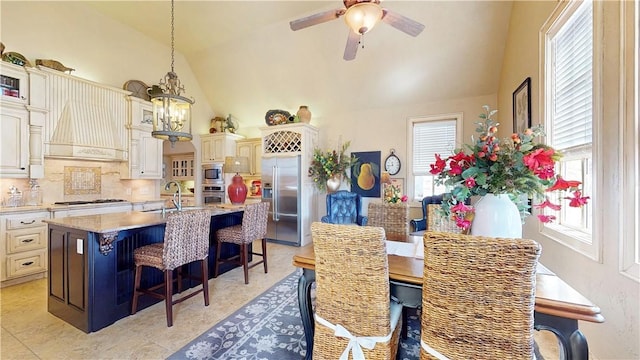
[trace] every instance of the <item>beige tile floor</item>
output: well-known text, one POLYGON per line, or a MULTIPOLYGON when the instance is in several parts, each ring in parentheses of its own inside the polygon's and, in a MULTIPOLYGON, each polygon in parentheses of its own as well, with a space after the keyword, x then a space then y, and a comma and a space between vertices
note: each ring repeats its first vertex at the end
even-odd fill
MULTIPOLYGON (((242 269, 237 268, 210 281, 210 306, 205 307, 201 295, 174 306, 174 326, 167 328, 163 302, 156 304, 97 332, 86 334, 47 312, 46 278, 23 284, 7 287, 0 290, 0 359, 164 359, 193 339, 295 270, 290 260, 298 248, 270 243, 268 247, 269 273, 265 275, 261 265, 250 270, 249 285, 244 285, 242 269)), ((553 336, 543 336, 537 333, 536 338, 546 359, 558 359, 556 342, 553 336)))

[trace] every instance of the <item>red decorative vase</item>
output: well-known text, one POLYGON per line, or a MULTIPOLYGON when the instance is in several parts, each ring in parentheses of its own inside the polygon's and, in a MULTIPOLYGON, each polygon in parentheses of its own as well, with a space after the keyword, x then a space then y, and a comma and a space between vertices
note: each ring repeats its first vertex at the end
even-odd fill
POLYGON ((229 198, 232 204, 244 204, 247 196, 247 187, 244 182, 242 177, 237 173, 232 179, 232 183, 228 187, 228 192, 229 198))

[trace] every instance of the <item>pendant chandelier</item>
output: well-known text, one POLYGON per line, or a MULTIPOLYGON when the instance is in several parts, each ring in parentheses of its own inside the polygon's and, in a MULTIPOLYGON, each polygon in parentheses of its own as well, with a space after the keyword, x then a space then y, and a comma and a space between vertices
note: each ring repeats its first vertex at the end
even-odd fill
POLYGON ((151 101, 153 105, 153 126, 152 137, 170 141, 173 148, 176 141, 189 141, 192 139, 191 128, 191 108, 194 100, 180 95, 184 91, 184 87, 180 82, 177 75, 174 71, 174 1, 171 0, 171 71, 166 74, 160 81, 159 87, 161 91, 151 94, 151 101))

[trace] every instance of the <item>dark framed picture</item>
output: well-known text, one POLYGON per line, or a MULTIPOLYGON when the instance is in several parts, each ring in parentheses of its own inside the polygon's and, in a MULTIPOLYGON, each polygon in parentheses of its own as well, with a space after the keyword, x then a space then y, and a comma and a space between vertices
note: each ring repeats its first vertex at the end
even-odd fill
POLYGON ((351 191, 361 195, 363 197, 381 197, 380 184, 380 178, 381 174, 380 170, 381 156, 381 151, 372 151, 370 152, 352 152, 351 155, 357 157, 358 163, 351 168, 351 191))
POLYGON ((531 127, 531 78, 527 77, 524 81, 513 93, 513 131, 516 133, 522 133, 526 129, 531 127))

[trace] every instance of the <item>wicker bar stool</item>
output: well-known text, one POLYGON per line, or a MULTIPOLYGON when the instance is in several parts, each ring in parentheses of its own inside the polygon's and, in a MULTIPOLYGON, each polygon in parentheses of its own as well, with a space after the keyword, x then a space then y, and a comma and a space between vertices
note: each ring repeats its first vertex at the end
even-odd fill
POLYGON ((151 244, 134 249, 135 273, 134 289, 131 314, 135 314, 137 310, 138 299, 141 294, 145 294, 165 300, 167 326, 171 327, 173 323, 172 305, 176 304, 203 292, 205 305, 209 306, 208 268, 209 237, 211 214, 208 210, 177 212, 167 217, 163 243, 151 244), (186 276, 202 282, 202 288, 196 291, 175 300, 172 299, 173 291, 173 270, 177 269, 178 294, 182 292, 182 265, 197 261, 201 264, 201 277, 186 276), (143 266, 153 267, 164 272, 164 283, 145 289, 140 288, 141 275, 143 266), (164 286, 164 295, 154 291, 164 286))
POLYGON ((216 232, 217 242, 217 249, 215 262, 214 277, 217 277, 219 272, 219 264, 222 262, 229 262, 243 266, 245 283, 248 284, 248 270, 253 267, 263 263, 265 273, 268 273, 267 258, 266 237, 269 205, 268 201, 259 203, 245 205, 242 222, 242 224, 220 229, 216 232), (240 252, 238 255, 225 259, 220 258, 221 246, 223 242, 236 244, 240 246, 240 252), (261 239, 262 247, 262 253, 251 252, 252 255, 262 256, 262 260, 248 265, 249 250, 248 245, 252 243, 257 239, 261 239))
POLYGON ((315 329, 312 355, 314 359, 338 359, 344 353, 352 359, 392 359, 396 357, 402 320, 400 315, 402 306, 390 300, 388 261, 384 239, 384 232, 382 228, 365 226, 328 224, 315 222, 311 227, 315 255, 316 295, 315 329), (368 337, 375 345, 370 349, 354 344, 357 340, 363 340, 368 337))
POLYGON ((395 204, 387 203, 369 203, 367 216, 368 218, 367 226, 382 227, 385 231, 385 235, 387 240, 405 241, 409 235, 409 208, 407 203, 399 203, 395 204))
POLYGON ((534 359, 533 335, 536 268, 541 248, 534 240, 520 239, 492 238, 441 232, 427 231, 424 236, 424 273, 422 293, 421 345, 421 359, 534 359))

